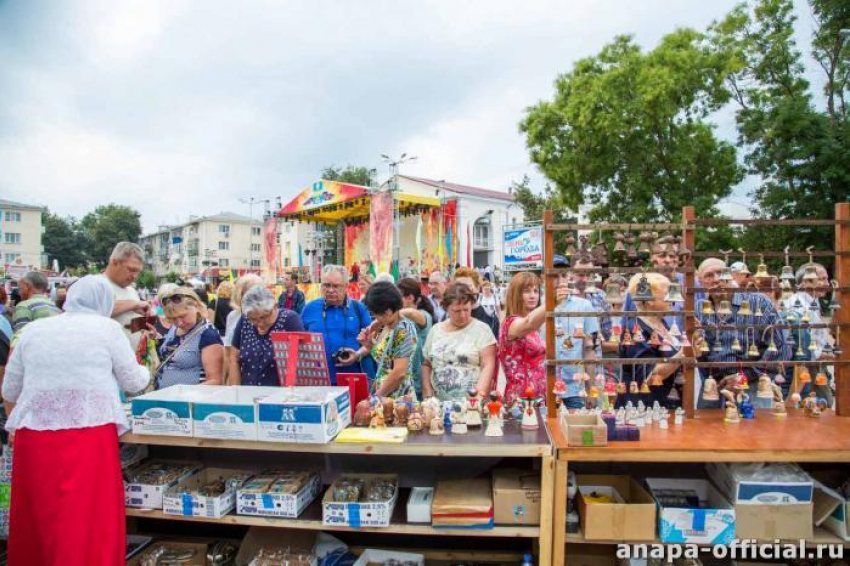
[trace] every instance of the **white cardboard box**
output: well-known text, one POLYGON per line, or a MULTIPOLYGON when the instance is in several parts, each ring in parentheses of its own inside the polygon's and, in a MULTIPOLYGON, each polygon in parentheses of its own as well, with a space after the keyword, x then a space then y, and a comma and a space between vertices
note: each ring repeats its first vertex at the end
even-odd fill
POLYGON ((815 483, 814 506, 814 516, 815 524, 829 530, 846 541, 850 541, 850 501, 843 496, 843 487, 848 481, 846 473, 835 471, 825 471, 823 472, 813 472, 815 483))
POLYGON ((235 508, 236 486, 226 489, 224 493, 218 496, 202 496, 192 493, 199 488, 216 480, 232 480, 239 477, 243 481, 251 476, 253 472, 216 468, 205 468, 200 472, 189 477, 170 488, 163 495, 163 503, 162 508, 164 513, 174 515, 219 518, 229 513, 235 508))
POLYGON ((148 446, 143 444, 129 444, 123 443, 119 445, 119 455, 122 469, 126 469, 139 463, 147 457, 149 453, 148 446))
POLYGON ((736 505, 748 504, 753 505, 786 505, 812 503, 814 484, 812 480, 796 482, 739 481, 734 478, 732 467, 725 463, 707 463, 706 468, 709 476, 727 500, 736 505))
POLYGON ((280 387, 236 386, 232 386, 219 390, 218 388, 203 399, 194 403, 192 412, 195 437, 207 438, 253 440, 257 440, 257 411, 256 404, 258 400, 280 391, 280 387))
POLYGON ((193 403, 203 399, 214 391, 226 388, 222 386, 186 385, 176 385, 164 389, 158 390, 133 398, 131 402, 131 422, 133 433, 138 434, 189 437, 193 436, 193 426, 192 415, 193 403))
POLYGON ((130 475, 147 467, 163 463, 180 464, 184 464, 189 466, 189 470, 174 479, 174 480, 162 485, 153 485, 138 483, 125 482, 124 486, 125 494, 125 505, 131 507, 153 509, 162 509, 164 493, 171 487, 199 472, 202 468, 201 464, 196 462, 156 461, 150 461, 126 472, 130 475))
POLYGON ((302 443, 328 443, 351 422, 349 391, 347 387, 293 387, 291 388, 279 388, 278 392, 258 401, 258 441, 302 443))
POLYGON ((318 495, 321 491, 321 480, 318 474, 314 474, 301 490, 296 494, 247 493, 237 489, 236 502, 237 515, 247 515, 290 518, 297 518, 318 495))
POLYGON ((656 490, 669 489, 691 489, 697 493, 703 508, 697 509, 658 506, 659 530, 660 541, 665 543, 729 544, 735 539, 735 512, 731 505, 708 481, 700 479, 683 479, 647 478, 645 482, 654 496, 656 490))
POLYGON ((371 549, 366 549, 354 564, 354 566, 366 566, 371 563, 385 564, 390 560, 394 560, 406 563, 414 563, 420 566, 425 566, 424 555, 419 554, 371 549))
POLYGON ((410 523, 431 523, 431 511, 434 495, 434 487, 414 487, 411 491, 407 504, 407 521, 410 523))
MULTIPOLYGON (((350 503, 333 501, 333 493, 334 485, 331 485, 325 493, 322 504, 323 508, 323 526, 348 526, 353 528, 368 527, 389 527, 398 497, 398 487, 390 500, 386 502, 362 502, 350 503)), ((390 474, 359 474, 358 476, 367 480, 378 477, 394 479, 398 485, 398 476, 390 474)))

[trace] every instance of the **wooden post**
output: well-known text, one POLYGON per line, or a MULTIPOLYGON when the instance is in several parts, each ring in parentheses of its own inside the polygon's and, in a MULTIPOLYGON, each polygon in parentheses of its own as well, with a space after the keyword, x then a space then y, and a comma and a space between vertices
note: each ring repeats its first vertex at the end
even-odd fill
MULTIPOLYGON (((543 263, 545 292, 545 304, 547 313, 553 312, 556 306, 555 297, 555 286, 552 280, 552 275, 547 274, 547 270, 553 268, 554 244, 553 232, 549 230, 554 218, 552 210, 545 210, 543 216, 544 246, 543 245, 544 259, 543 263)), ((556 377, 556 367, 547 364, 547 388, 546 395, 547 417, 557 420, 554 389, 556 377)), ((556 358, 555 335, 555 322, 553 318, 547 316, 546 323, 546 344, 547 360, 556 358)))
MULTIPOLYGON (((684 369, 685 381, 684 385, 683 406, 687 418, 695 418, 695 390, 697 370, 692 364, 687 364, 684 369)), ((692 223, 695 218, 694 206, 683 207, 682 218, 683 225, 682 238, 683 245, 691 252, 695 251, 695 228, 692 223)), ((684 318, 685 323, 684 331, 689 340, 693 340, 695 314, 686 314, 684 318)), ((685 274, 685 290, 695 289, 695 274, 693 269, 688 269, 685 274)), ((685 312, 693 313, 695 305, 695 297, 693 293, 685 292, 685 312)), ((685 358, 695 359, 695 354, 693 346, 684 351, 685 358)), ((693 255, 688 257, 685 265, 693 267, 694 263, 693 255)))
MULTIPOLYGON (((836 253, 834 278, 842 288, 850 285, 850 256, 845 254, 850 254, 850 225, 846 224, 836 223, 835 230, 835 249, 836 253)), ((840 416, 850 416, 850 369, 845 363, 838 363, 834 365, 834 378, 836 390, 836 414, 840 416)), ((850 293, 843 291, 838 291, 838 298, 840 302, 841 308, 835 312, 833 321, 846 324, 850 321, 850 293)), ((836 336, 843 352, 837 359, 843 361, 850 359, 848 352, 850 345, 850 328, 839 326, 836 330, 836 336)), ((844 202, 835 204, 835 220, 841 222, 850 222, 850 203, 844 202)))

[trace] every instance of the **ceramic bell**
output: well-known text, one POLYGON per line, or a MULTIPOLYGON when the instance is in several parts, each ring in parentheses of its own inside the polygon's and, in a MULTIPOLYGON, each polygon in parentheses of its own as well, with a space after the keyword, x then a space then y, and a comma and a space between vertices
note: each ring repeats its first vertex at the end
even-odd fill
POLYGON ((626 236, 622 233, 616 233, 614 237, 615 243, 613 250, 614 256, 621 260, 625 257, 627 252, 626 248, 625 243, 626 236))
POLYGON ((660 338, 657 332, 653 331, 651 335, 649 340, 649 344, 653 346, 661 346, 662 343, 660 338))
POLYGON ((678 338, 682 336, 682 333, 676 321, 674 320, 670 327, 670 328, 668 332, 670 336, 678 338))
POLYGON ((798 374, 798 379, 801 384, 811 383, 812 380, 809 372, 804 366, 800 371, 799 376, 798 374))
POLYGON ((636 301, 650 301, 654 300, 651 285, 645 273, 643 273, 636 286, 636 291, 632 298, 636 301))
POLYGON ((577 339, 581 339, 585 338, 585 335, 583 331, 583 325, 579 324, 577 324, 574 329, 573 334, 572 332, 572 337, 577 339))
POLYGON ((726 405, 724 415, 724 422, 728 424, 738 424, 740 421, 740 417, 737 406, 734 393, 728 390, 723 390, 721 393, 726 401, 726 405))
POLYGON ((723 316, 727 316, 732 314, 731 305, 730 301, 726 300, 722 300, 716 314, 723 316))
POLYGON ((684 348, 688 348, 692 347, 692 345, 688 338, 686 334, 682 333, 681 336, 680 342, 680 346, 684 348))
POLYGON ((756 397, 759 398, 773 398, 772 384, 769 378, 766 374, 761 374, 758 380, 757 392, 756 397))
POLYGON ((816 374, 815 381, 815 386, 826 386, 828 383, 828 378, 825 372, 821 370, 816 374))
POLYGON ((651 233, 647 232, 642 232, 639 236, 640 243, 639 247, 637 251, 638 256, 645 258, 649 256, 651 252, 650 242, 653 238, 651 233))
POLYGON ((757 267, 757 271, 754 276, 757 280, 767 279, 771 279, 771 275, 769 274, 767 265, 764 262, 764 256, 760 254, 760 262, 757 267))
POLYGON ((747 355, 751 358, 757 358, 761 355, 755 343, 751 343, 748 349, 747 355))
POLYGON ((504 435, 502 421, 502 404, 499 393, 496 391, 491 391, 488 398, 487 409, 489 417, 487 423, 487 427, 485 431, 485 436, 494 437, 500 437, 504 435))
POLYGON ((760 302, 756 302, 756 309, 753 316, 762 318, 765 316, 760 302))
POLYGON ((620 285, 616 282, 610 282, 605 285, 605 296, 604 298, 607 303, 613 305, 618 304, 622 304, 624 301, 622 294, 620 285))
POLYGON ((726 282, 730 282, 734 280, 731 269, 725 266, 721 271, 719 278, 720 281, 726 282))
POLYGON ((651 391, 646 381, 643 381, 640 387, 640 393, 643 394, 647 394, 651 393, 651 391))
POLYGON ((639 390, 638 389, 638 385, 636 381, 631 381, 629 384, 629 393, 634 395, 638 394, 639 390))
POLYGON ((703 386, 703 390, 702 397, 704 401, 719 401, 718 385, 712 374, 709 374, 705 380, 703 386))
POLYGON ((733 340, 730 348, 732 352, 741 352, 742 350, 742 346, 740 341, 736 335, 733 340))
POLYGON ((663 300, 670 303, 679 303, 684 302, 684 298, 681 292, 681 284, 673 282, 669 284, 668 290, 663 300))
POLYGON ((624 395, 626 392, 626 384, 621 381, 617 383, 616 388, 616 393, 619 395, 624 395))
POLYGON ((576 252, 575 244, 576 240, 572 234, 569 234, 566 239, 567 248, 564 254, 567 258, 572 257, 576 252))
POLYGON ((744 316, 749 316, 753 314, 750 304, 749 300, 742 300, 741 306, 739 307, 738 314, 744 316))
POLYGON ((635 246, 636 238, 633 233, 629 233, 626 239, 628 246, 626 257, 630 260, 634 260, 637 259, 637 254, 635 246))
POLYGON ((712 305, 709 299, 703 299, 701 307, 701 313, 705 316, 709 316, 714 314, 714 309, 713 311, 712 305))

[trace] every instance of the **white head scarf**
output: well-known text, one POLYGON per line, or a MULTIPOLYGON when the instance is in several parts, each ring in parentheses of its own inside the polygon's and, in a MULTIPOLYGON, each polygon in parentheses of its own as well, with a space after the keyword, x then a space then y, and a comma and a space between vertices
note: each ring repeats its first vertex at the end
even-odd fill
POLYGON ((95 314, 107 317, 111 317, 115 301, 113 289, 104 277, 99 275, 87 275, 73 284, 68 291, 67 297, 63 307, 65 312, 95 314))

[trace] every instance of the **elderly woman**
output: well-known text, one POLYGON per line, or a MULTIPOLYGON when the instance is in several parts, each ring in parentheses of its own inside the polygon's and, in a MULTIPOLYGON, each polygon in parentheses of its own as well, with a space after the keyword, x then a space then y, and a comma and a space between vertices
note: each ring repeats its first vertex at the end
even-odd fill
POLYGON ((300 316, 294 311, 279 308, 271 291, 260 285, 251 288, 241 299, 242 316, 235 328, 232 345, 228 383, 232 385, 251 385, 274 386, 280 384, 271 341, 270 333, 274 331, 301 332, 305 330, 300 316))
POLYGON ((188 288, 174 286, 158 297, 166 318, 172 325, 165 335, 159 352, 161 363, 155 377, 155 385, 158 390, 178 384, 196 384, 219 385, 223 383, 223 360, 224 350, 219 332, 204 317, 205 307, 194 291, 188 288))
POLYGON ((400 315, 403 306, 402 295, 392 282, 380 281, 372 284, 363 302, 374 318, 374 322, 364 333, 364 345, 354 355, 358 361, 368 355, 372 356, 377 368, 376 376, 372 383, 371 389, 373 394, 382 397, 398 397, 409 396, 415 400, 416 394, 414 386, 411 359, 416 352, 417 332, 414 323, 400 315))
POLYGON ((365 297, 370 287, 374 281, 373 277, 367 273, 362 273, 357 281, 357 285, 359 293, 361 300, 365 297))
MULTIPOLYGON (((645 365, 622 365, 622 375, 627 394, 618 396, 616 405, 623 406, 630 400, 635 404, 640 400, 651 406, 656 400, 661 405, 670 408, 680 406, 681 386, 676 384, 676 377, 681 375, 682 366, 677 363, 653 363, 651 359, 664 358, 682 358, 684 353, 679 337, 670 334, 668 325, 664 316, 638 314, 637 318, 627 318, 624 322, 625 329, 630 333, 631 341, 620 345, 620 358, 648 358, 645 365), (677 395, 672 393, 675 385, 677 395), (635 334, 640 338, 635 341, 635 334), (647 387, 643 388, 645 382, 647 387)), ((670 284, 669 279, 663 275, 655 273, 634 275, 629 283, 629 292, 633 298, 638 296, 639 287, 648 286, 653 298, 645 301, 635 300, 637 312, 648 311, 663 312, 669 310, 669 305, 664 299, 670 284)))
POLYGON ((110 318, 115 302, 113 291, 106 278, 86 275, 68 290, 64 314, 32 322, 21 336, 7 367, 1 395, 13 407, 5 428, 15 433, 8 564, 15 566, 33 565, 54 566, 69 564, 92 566, 114 566, 125 561, 125 514, 122 476, 118 451, 118 436, 129 429, 119 398, 119 388, 131 393, 144 389, 150 380, 147 368, 140 366, 120 324, 110 318))
POLYGON ((422 382, 424 398, 435 396, 441 401, 459 401, 465 399, 469 389, 476 388, 480 395, 486 395, 494 385, 496 366, 496 341, 488 325, 472 317, 472 311, 476 303, 476 296, 467 284, 455 282, 449 285, 443 295, 442 305, 447 313, 447 319, 432 327, 423 349, 422 382))

